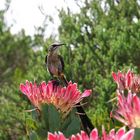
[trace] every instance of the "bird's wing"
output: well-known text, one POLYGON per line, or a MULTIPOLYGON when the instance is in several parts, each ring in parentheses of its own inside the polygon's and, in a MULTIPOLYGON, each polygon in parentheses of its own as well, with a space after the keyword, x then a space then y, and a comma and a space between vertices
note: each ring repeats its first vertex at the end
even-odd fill
POLYGON ((61 63, 61 68, 58 69, 62 72, 64 71, 64 61, 61 55, 58 55, 59 58, 61 63))
POLYGON ((53 72, 52 74, 51 71, 49 67, 48 66, 48 61, 47 63, 48 59, 48 55, 46 55, 45 60, 45 62, 47 69, 51 76, 53 76, 53 72))

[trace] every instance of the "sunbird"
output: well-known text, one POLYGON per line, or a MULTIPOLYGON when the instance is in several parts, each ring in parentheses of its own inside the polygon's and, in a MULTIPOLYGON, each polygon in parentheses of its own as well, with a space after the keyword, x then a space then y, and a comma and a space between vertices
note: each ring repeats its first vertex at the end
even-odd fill
POLYGON ((47 68, 49 72, 52 77, 56 77, 60 80, 62 80, 62 81, 66 86, 68 83, 63 72, 64 72, 64 62, 62 56, 58 54, 58 51, 60 47, 61 46, 66 44, 60 43, 55 43, 51 45, 48 50, 48 54, 45 59, 45 62, 47 66, 47 68))

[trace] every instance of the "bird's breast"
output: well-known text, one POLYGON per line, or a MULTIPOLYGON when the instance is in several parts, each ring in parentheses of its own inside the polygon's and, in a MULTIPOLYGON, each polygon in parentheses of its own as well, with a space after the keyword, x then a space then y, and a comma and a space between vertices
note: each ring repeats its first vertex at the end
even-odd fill
POLYGON ((50 56, 49 58, 48 56, 47 65, 48 69, 51 74, 58 76, 59 74, 60 61, 58 57, 56 56, 50 56))

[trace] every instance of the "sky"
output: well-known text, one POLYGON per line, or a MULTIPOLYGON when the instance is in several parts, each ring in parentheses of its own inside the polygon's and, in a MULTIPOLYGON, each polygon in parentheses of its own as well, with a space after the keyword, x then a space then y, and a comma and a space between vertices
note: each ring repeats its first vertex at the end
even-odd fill
MULTIPOLYGON (((66 11, 67 7, 70 7, 74 14, 75 13, 79 11, 79 9, 77 5, 76 6, 75 0, 11 0, 11 3, 9 8, 5 15, 5 20, 8 26, 11 26, 11 32, 14 34, 19 32, 22 28, 25 29, 25 33, 32 36, 35 32, 35 27, 37 27, 41 26, 43 22, 45 17, 41 12, 42 11, 45 15, 49 15, 53 17, 54 19, 54 23, 49 23, 48 28, 49 26, 47 33, 46 31, 46 36, 48 36, 51 34, 55 34, 59 33, 57 31, 58 26, 60 23, 58 16, 58 12, 57 9, 61 9, 63 7, 66 11), (42 10, 40 12, 39 8, 40 6, 42 10)), ((0 0, 0 9, 2 9, 4 8, 5 0, 0 0)))

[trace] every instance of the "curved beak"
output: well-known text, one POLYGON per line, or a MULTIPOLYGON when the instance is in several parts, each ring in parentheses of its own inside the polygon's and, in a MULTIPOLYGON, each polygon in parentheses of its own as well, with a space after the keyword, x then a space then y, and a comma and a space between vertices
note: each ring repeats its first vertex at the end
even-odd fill
POLYGON ((65 43, 61 43, 59 44, 58 45, 58 46, 67 45, 65 43))
POLYGON ((61 43, 59 43, 61 44, 57 44, 55 47, 55 51, 56 50, 60 47, 67 44, 61 43))

